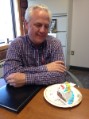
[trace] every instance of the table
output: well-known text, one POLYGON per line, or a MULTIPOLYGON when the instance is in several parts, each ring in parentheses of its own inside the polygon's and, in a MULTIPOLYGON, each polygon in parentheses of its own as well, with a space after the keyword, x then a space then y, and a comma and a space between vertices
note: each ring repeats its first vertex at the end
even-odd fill
POLYGON ((63 109, 63 108, 56 107, 50 104, 45 100, 43 96, 44 88, 40 90, 36 95, 37 96, 34 96, 32 100, 25 106, 23 110, 19 113, 12 112, 4 108, 0 107, 0 119, 89 119, 89 90, 87 89, 82 88, 78 88, 82 94, 83 95, 83 99, 81 103, 77 106, 72 108, 63 109))

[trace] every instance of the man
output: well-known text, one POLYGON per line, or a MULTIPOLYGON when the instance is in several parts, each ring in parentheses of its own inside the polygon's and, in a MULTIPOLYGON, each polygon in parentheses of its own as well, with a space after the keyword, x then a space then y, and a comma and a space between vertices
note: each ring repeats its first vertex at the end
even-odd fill
POLYGON ((66 68, 64 65, 64 61, 62 47, 60 41, 53 37, 49 36, 48 35, 49 27, 51 20, 51 16, 50 12, 47 7, 46 7, 43 5, 34 5, 34 6, 27 8, 25 15, 25 25, 28 32, 28 34, 27 35, 16 38, 11 44, 7 52, 6 59, 4 66, 4 77, 8 84, 9 84, 15 87, 19 87, 27 84, 46 85, 48 85, 56 83, 60 83, 65 81, 65 74, 66 68))

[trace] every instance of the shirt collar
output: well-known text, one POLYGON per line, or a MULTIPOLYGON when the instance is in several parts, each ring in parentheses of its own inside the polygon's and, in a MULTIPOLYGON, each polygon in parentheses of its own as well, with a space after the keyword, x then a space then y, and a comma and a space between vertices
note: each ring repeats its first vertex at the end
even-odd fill
POLYGON ((33 48, 38 49, 42 49, 46 47, 47 43, 47 41, 46 40, 38 46, 35 45, 31 40, 27 34, 28 43, 29 42, 33 48))

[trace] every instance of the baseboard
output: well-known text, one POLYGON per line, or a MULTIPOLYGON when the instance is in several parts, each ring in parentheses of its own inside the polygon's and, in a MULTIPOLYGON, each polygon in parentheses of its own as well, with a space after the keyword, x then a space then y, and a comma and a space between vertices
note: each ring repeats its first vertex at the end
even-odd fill
POLYGON ((68 69, 78 70, 85 71, 89 71, 89 68, 84 67, 72 66, 70 64, 70 68, 68 69))

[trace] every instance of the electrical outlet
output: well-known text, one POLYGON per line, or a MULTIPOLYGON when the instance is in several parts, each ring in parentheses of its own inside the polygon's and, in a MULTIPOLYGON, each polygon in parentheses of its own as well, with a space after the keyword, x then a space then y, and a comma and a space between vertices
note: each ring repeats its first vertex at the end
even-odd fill
POLYGON ((74 51, 71 51, 71 55, 74 55, 74 51))

